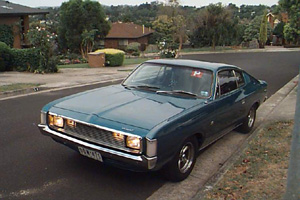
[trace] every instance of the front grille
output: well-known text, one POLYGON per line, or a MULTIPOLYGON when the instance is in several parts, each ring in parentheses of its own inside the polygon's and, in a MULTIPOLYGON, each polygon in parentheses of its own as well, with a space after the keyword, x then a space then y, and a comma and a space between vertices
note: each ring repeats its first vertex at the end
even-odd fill
POLYGON ((77 122, 75 127, 65 126, 64 131, 67 134, 78 138, 87 141, 98 144, 110 147, 127 151, 131 149, 126 147, 125 140, 123 140, 119 141, 114 138, 113 133, 113 132, 98 128, 79 123, 78 124, 77 122))

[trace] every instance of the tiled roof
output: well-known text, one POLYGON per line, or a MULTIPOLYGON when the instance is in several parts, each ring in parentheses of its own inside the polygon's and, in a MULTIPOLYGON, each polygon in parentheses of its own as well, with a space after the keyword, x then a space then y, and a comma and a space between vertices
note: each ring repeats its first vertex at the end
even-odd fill
POLYGON ((106 37, 107 38, 127 38, 125 39, 139 38, 153 33, 154 31, 149 28, 141 26, 136 24, 130 23, 126 23, 116 22, 118 23, 113 23, 110 31, 106 37))
POLYGON ((8 1, 0 0, 0 16, 17 15, 33 15, 46 14, 50 13, 46 10, 41 9, 26 7, 28 6, 24 6, 17 4, 12 3, 8 1))

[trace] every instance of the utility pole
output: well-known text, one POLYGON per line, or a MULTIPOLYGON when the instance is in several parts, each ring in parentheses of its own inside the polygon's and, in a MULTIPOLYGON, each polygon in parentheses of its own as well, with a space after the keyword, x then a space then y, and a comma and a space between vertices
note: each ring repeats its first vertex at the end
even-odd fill
MULTIPOLYGON (((299 200, 300 198, 300 79, 299 77, 298 86, 297 99, 295 116, 293 133, 292 134, 292 141, 289 166, 286 192, 283 200, 299 200)), ((300 66, 299 68, 299 73, 300 71, 300 66)))

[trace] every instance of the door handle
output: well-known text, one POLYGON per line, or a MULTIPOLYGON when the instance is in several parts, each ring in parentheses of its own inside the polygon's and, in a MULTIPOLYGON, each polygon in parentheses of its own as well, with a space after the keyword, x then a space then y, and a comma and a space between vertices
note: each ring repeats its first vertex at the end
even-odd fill
POLYGON ((245 104, 245 100, 243 98, 242 103, 243 104, 245 104))

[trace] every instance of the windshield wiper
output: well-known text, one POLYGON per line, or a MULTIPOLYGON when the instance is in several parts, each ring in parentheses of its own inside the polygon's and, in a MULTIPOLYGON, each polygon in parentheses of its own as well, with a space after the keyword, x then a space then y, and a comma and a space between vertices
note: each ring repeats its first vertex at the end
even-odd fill
POLYGON ((146 85, 140 85, 136 86, 137 88, 148 89, 160 89, 160 88, 156 86, 146 85))
POLYGON ((136 86, 124 85, 123 83, 122 85, 124 88, 129 89, 136 88, 136 86))
POLYGON ((156 90, 161 89, 159 87, 148 85, 136 85, 138 86, 134 85, 121 85, 127 89, 131 89, 133 88, 137 89, 135 88, 142 89, 156 90))
POLYGON ((173 90, 169 91, 159 91, 155 92, 158 94, 162 93, 169 94, 174 94, 185 95, 194 97, 198 97, 197 95, 191 92, 189 92, 182 90, 173 90))

